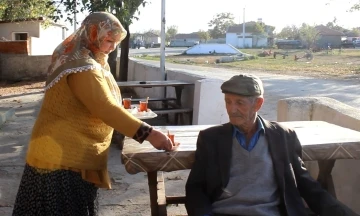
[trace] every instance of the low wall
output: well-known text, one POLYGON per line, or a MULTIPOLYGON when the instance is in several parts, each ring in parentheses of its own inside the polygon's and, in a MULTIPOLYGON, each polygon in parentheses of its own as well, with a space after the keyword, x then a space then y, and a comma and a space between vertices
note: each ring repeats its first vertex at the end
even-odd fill
POLYGON ((0 54, 29 54, 29 41, 25 40, 21 40, 23 41, 0 41, 0 54))
MULTIPOLYGON (((186 70, 171 69, 167 69, 167 80, 180 80, 194 83, 194 86, 189 86, 185 87, 182 93, 182 103, 185 108, 193 108, 193 122, 188 124, 200 125, 201 124, 219 124, 228 122, 228 118, 225 110, 225 103, 219 103, 219 101, 223 101, 223 95, 220 90, 220 86, 223 81, 216 79, 206 79, 206 77, 195 75, 186 70)), ((159 67, 144 63, 130 57, 128 68, 128 81, 140 81, 163 80, 163 75, 161 72, 159 67)), ((165 93, 163 88, 159 87, 160 88, 135 88, 136 93, 141 97, 163 97, 165 93)), ((175 97, 175 92, 174 88, 167 88, 166 97, 175 97)))
MULTIPOLYGON (((280 100, 278 103, 277 114, 278 112, 277 121, 324 121, 355 130, 360 131, 360 110, 342 103, 334 99, 323 97, 294 97, 280 100)), ((338 199, 358 213, 360 215, 360 207, 359 203, 360 197, 360 186, 359 182, 360 176, 360 160, 337 160, 333 169, 332 175, 334 181, 336 194, 338 199)), ((313 177, 317 179, 318 171, 317 162, 306 162, 306 166, 313 177)))
POLYGON ((47 70, 49 66, 51 61, 51 55, 41 56, 35 56, 8 54, 0 54, 0 80, 17 81, 22 80, 26 80, 36 78, 41 78, 46 77, 47 70))

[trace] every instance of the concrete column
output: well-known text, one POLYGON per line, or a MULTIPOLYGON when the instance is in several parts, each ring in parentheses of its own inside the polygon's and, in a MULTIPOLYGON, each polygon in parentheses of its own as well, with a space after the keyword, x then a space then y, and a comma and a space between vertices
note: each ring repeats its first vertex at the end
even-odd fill
POLYGON ((195 82, 194 98, 193 117, 193 124, 196 125, 219 124, 229 122, 228 116, 226 112, 225 106, 224 97, 221 91, 220 87, 223 82, 222 80, 212 79, 202 79, 195 82))

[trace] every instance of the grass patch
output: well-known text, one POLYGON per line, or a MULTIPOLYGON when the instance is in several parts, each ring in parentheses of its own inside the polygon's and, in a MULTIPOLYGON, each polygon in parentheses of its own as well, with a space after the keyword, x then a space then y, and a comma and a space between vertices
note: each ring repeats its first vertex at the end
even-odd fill
MULTIPOLYGON (((206 55, 183 55, 167 56, 165 61, 172 63, 204 66, 236 69, 246 71, 252 70, 255 71, 260 71, 273 72, 287 74, 331 77, 342 77, 352 75, 360 75, 360 49, 345 49, 340 52, 337 49, 330 52, 325 51, 313 53, 314 59, 310 61, 304 58, 296 61, 294 59, 295 55, 302 57, 305 53, 305 50, 290 50, 287 57, 284 60, 281 55, 277 55, 276 60, 272 56, 252 58, 245 61, 236 61, 228 63, 216 63, 217 58, 218 60, 222 56, 206 55)), ((258 49, 246 49, 242 50, 239 50, 245 53, 257 56, 262 50, 258 49)), ((160 60, 160 56, 141 55, 137 58, 156 61, 160 60)), ((277 49, 271 51, 282 52, 281 50, 275 50, 277 49)))

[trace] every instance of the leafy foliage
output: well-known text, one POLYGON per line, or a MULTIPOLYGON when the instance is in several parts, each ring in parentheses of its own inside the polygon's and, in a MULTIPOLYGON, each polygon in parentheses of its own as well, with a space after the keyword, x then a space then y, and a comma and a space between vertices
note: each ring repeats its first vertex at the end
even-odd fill
POLYGON ((350 9, 351 12, 358 11, 360 11, 360 0, 358 0, 358 2, 353 5, 350 9))
POLYGON ((200 30, 198 31, 198 35, 201 41, 207 42, 210 38, 211 40, 211 37, 208 31, 200 30))
POLYGON ((298 40, 300 39, 300 35, 299 28, 297 26, 293 25, 291 26, 287 26, 282 29, 280 33, 277 34, 277 37, 280 38, 287 39, 298 40))
POLYGON ((262 23, 258 23, 258 22, 254 25, 254 29, 253 34, 257 35, 261 35, 265 33, 264 24, 262 23))
POLYGON ((113 13, 120 21, 124 25, 130 25, 134 19, 138 20, 137 15, 141 14, 138 9, 140 5, 145 6, 148 2, 144 0, 59 0, 57 1, 53 1, 53 4, 57 6, 61 5, 64 7, 62 12, 58 6, 55 14, 52 18, 56 21, 64 17, 62 13, 65 11, 66 15, 65 20, 73 24, 73 14, 86 11, 90 12, 103 11, 107 11, 113 13))
POLYGON ((178 33, 178 26, 174 25, 167 27, 166 36, 166 41, 169 42, 172 40, 170 39, 174 39, 176 34, 178 33))
POLYGON ((209 28, 210 27, 214 29, 209 30, 210 36, 213 38, 218 38, 223 37, 226 33, 227 28, 235 24, 233 14, 229 13, 217 13, 213 18, 208 24, 209 28))
POLYGON ((356 37, 360 37, 360 30, 356 28, 354 28, 349 32, 351 33, 356 37))
MULTIPOLYGON (((43 17, 52 17, 56 11, 53 1, 49 0, 0 0, 0 20, 12 21, 25 20, 43 17)), ((42 23, 46 26, 51 22, 51 19, 44 19, 46 20, 42 23)))
POLYGON ((305 42, 307 45, 309 49, 315 42, 319 33, 314 26, 313 26, 303 23, 299 30, 300 36, 303 42, 305 42))
POLYGON ((333 21, 327 23, 326 26, 327 27, 331 29, 336 30, 341 32, 345 32, 348 31, 348 30, 342 27, 337 24, 337 19, 338 18, 334 17, 333 21))
POLYGON ((103 11, 107 11, 112 13, 125 25, 130 25, 134 19, 137 20, 140 13, 138 9, 140 5, 145 6, 148 2, 144 0, 0 0, 0 20, 6 20, 13 21, 21 19, 29 19, 43 17, 49 18, 49 21, 54 21, 56 22, 63 19, 67 22, 74 23, 73 14, 88 11, 88 12, 103 11))

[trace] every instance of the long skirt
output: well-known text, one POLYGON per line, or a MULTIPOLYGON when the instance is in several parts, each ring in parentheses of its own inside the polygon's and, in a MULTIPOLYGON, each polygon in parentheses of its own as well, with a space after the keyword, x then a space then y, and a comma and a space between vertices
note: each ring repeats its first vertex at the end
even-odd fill
POLYGON ((17 195, 13 211, 13 216, 98 216, 98 188, 91 183, 85 181, 81 178, 81 174, 73 171, 65 170, 61 170, 51 171, 32 167, 26 164, 17 195))

